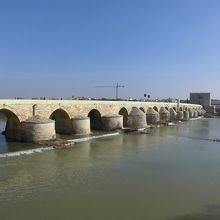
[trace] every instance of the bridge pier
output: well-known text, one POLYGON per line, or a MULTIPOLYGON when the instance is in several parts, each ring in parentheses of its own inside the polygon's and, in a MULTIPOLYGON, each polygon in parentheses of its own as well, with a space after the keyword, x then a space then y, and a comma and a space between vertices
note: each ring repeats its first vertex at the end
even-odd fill
POLYGON ((190 119, 189 115, 189 111, 187 110, 186 109, 183 113, 183 119, 186 121, 190 119))
POLYGON ((193 118, 194 117, 194 113, 193 110, 190 109, 189 112, 189 118, 193 118))
POLYGON ((177 114, 177 121, 182 121, 184 119, 184 115, 183 111, 178 111, 177 114))
POLYGON ((177 112, 172 108, 169 110, 170 114, 170 120, 172 121, 176 121, 177 117, 177 112))
POLYGON ((24 142, 36 142, 40 141, 51 140, 56 139, 55 124, 55 123, 53 120, 38 116, 34 116, 21 123, 21 136, 20 140, 24 142))
POLYGON ((194 114, 193 117, 196 118, 198 117, 198 111, 196 110, 194 110, 194 114))
POLYGON ((130 113, 127 118, 127 126, 130 128, 135 128, 133 129, 141 128, 145 128, 147 126, 147 122, 145 113, 139 109, 135 107, 133 107, 130 113))
POLYGON ((90 118, 88 117, 76 117, 78 118, 73 118, 71 119, 72 127, 72 132, 73 134, 86 135, 91 133, 90 124, 90 118))
POLYGON ((147 111, 146 116, 147 120, 147 124, 155 124, 159 122, 160 121, 159 114, 159 113, 152 108, 150 107, 147 111))
POLYGON ((161 108, 159 113, 160 115, 160 121, 161 123, 165 123, 170 121, 170 113, 166 108, 162 107, 161 108))
POLYGON ((102 129, 105 130, 109 131, 123 128, 123 116, 121 115, 106 115, 102 117, 102 129))

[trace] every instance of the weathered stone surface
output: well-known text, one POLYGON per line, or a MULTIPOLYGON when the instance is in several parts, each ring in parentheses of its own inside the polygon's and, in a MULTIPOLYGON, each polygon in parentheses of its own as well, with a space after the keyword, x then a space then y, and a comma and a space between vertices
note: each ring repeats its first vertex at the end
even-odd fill
POLYGON ((192 117, 197 118, 198 116, 198 111, 196 110, 194 110, 194 116, 192 117))
POLYGON ((170 120, 172 121, 176 121, 177 117, 177 113, 172 107, 169 112, 170 112, 170 120))
POLYGON ((127 118, 127 127, 132 128, 143 128, 147 126, 146 116, 144 112, 139 109, 135 107, 133 107, 128 117, 127 118))
POLYGON ((71 119, 72 123, 73 133, 75 134, 86 135, 91 133, 90 124, 90 118, 88 117, 76 117, 71 119))
POLYGON ((189 115, 189 111, 187 110, 186 109, 183 113, 183 119, 186 121, 190 119, 189 115))
POLYGON ((146 115, 148 125, 149 124, 155 124, 159 122, 160 121, 160 117, 158 112, 156 111, 151 107, 149 108, 148 109, 146 115))
POLYGON ((194 116, 194 111, 191 109, 189 109, 189 118, 193 118, 194 116))
POLYGON ((177 119, 178 121, 182 121, 184 119, 184 115, 183 111, 178 111, 177 114, 177 119))
POLYGON ((159 115, 160 113, 160 121, 161 123, 165 123, 169 121, 170 121, 170 113, 165 107, 161 107, 160 110, 159 115))
POLYGON ((55 122, 52 120, 39 116, 34 116, 30 118, 21 123, 21 141, 28 142, 35 142, 47 140, 52 140, 56 138, 55 126, 55 122))
POLYGON ((109 131, 117 129, 119 129, 123 128, 123 116, 121 115, 108 114, 110 115, 106 115, 102 117, 102 122, 103 130, 107 130, 109 131))
POLYGON ((42 117, 38 115, 31 117, 24 121, 27 123, 39 124, 43 124, 54 123, 53 120, 43 117, 42 117))

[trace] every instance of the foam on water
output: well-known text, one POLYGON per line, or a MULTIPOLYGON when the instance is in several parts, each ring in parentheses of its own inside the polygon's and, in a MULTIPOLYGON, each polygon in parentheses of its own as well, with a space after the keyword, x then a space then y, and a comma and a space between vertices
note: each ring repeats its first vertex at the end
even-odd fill
POLYGON ((13 152, 6 153, 0 154, 0 158, 12 157, 19 156, 29 155, 35 153, 42 153, 42 152, 55 149, 54 147, 43 147, 41 148, 33 149, 21 151, 13 152))
POLYGON ((108 137, 115 136, 121 134, 118 132, 114 132, 116 133, 105 134, 96 136, 92 136, 88 137, 75 139, 69 140, 67 141, 71 143, 69 144, 74 143, 78 143, 87 141, 95 139, 103 138, 108 137))
MULTIPOLYGON (((30 155, 36 153, 41 153, 45 151, 56 149, 56 148, 52 146, 50 147, 44 147, 33 149, 26 150, 13 152, 6 153, 0 154, 0 158, 14 157, 19 156, 23 156, 30 155)), ((73 145, 71 144, 83 142, 95 139, 103 138, 108 137, 115 136, 120 134, 119 132, 115 132, 115 133, 101 135, 88 137, 75 139, 69 140, 68 139, 69 144, 66 144, 66 146, 73 145)))
POLYGON ((192 118, 189 120, 195 121, 193 120, 198 120, 204 117, 200 116, 196 118, 192 118))
POLYGON ((178 124, 171 122, 170 123, 169 121, 168 126, 176 126, 178 124))

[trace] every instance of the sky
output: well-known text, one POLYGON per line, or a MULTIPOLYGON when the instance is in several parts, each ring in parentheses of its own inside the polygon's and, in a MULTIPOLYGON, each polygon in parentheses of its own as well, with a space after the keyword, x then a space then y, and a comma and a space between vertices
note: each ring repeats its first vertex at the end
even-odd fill
POLYGON ((115 98, 115 88, 94 88, 98 86, 110 86, 118 83, 126 87, 119 90, 119 98, 142 98, 145 93, 151 95, 151 98, 168 98, 168 97, 185 99, 189 97, 189 92, 212 92, 212 98, 220 98, 220 0, 214 0, 18 0, 0 0, 0 98, 10 98, 19 97, 30 98, 34 97, 59 98, 67 98, 80 96, 102 98, 115 98))

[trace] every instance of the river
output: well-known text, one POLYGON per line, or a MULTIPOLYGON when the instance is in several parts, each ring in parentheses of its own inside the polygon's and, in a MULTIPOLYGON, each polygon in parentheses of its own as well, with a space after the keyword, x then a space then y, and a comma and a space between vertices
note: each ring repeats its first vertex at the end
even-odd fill
MULTIPOLYGON (((5 220, 41 220, 45 219, 62 220, 171 220, 215 220, 220 218, 220 143, 205 139, 220 139, 220 118, 200 119, 178 124, 178 126, 170 126, 153 129, 151 134, 124 134, 116 136, 77 144, 68 149, 52 150, 23 156, 0 158, 0 219, 5 220)), ((0 139, 0 153, 18 150, 32 148, 30 144, 7 142, 1 134, 0 139)), ((1 122, 1 130, 5 124, 1 122)))

